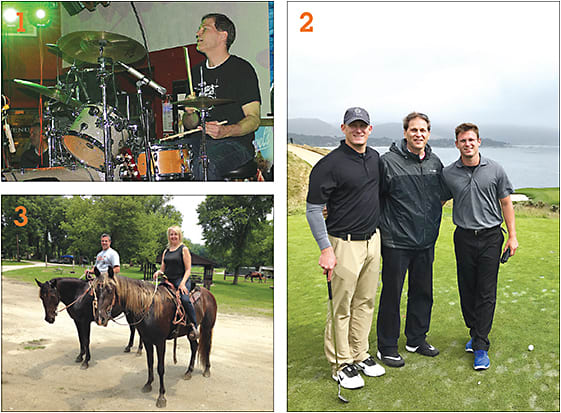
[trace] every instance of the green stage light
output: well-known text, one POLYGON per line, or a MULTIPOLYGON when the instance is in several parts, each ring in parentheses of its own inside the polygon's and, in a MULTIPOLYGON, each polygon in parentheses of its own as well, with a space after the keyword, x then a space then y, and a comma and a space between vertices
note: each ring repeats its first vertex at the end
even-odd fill
POLYGON ((18 17, 16 9, 12 8, 9 8, 5 10, 3 14, 4 21, 7 23, 15 23, 18 19, 18 17))
POLYGON ((52 18, 51 14, 55 11, 48 10, 44 7, 39 7, 30 14, 29 19, 31 23, 35 26, 39 28, 44 27, 48 27, 52 22, 52 18))

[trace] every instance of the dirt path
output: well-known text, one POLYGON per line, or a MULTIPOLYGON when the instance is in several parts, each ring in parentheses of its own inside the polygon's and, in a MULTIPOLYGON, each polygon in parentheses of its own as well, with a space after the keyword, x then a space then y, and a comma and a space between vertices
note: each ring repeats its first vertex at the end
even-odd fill
MULTIPOLYGON (((128 341, 129 330, 128 326, 112 323, 106 328, 92 324, 91 343, 90 347, 92 355, 89 369, 82 371, 74 360, 79 352, 78 336, 73 322, 67 313, 60 314, 52 326, 44 320, 44 312, 36 286, 2 277, 2 411, 154 411, 159 387, 157 371, 152 393, 145 394, 140 391, 147 379, 146 356, 122 352, 128 341)), ((273 318, 250 317, 220 313, 220 304, 218 318, 214 331, 210 378, 203 378, 201 369, 197 366, 190 381, 182 380, 190 355, 187 339, 178 339, 178 365, 173 365, 173 342, 168 340, 165 378, 167 406, 164 410, 243 411, 273 411, 273 318)), ((136 337, 134 352, 139 341, 136 337)))
POLYGON ((299 157, 312 166, 314 166, 324 155, 299 147, 294 145, 288 144, 287 146, 287 150, 293 153, 299 157))

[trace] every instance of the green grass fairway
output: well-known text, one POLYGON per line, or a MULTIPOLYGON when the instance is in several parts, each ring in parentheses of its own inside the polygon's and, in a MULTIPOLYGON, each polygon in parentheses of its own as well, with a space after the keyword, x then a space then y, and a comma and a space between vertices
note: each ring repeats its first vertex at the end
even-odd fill
MULTIPOLYGON (((304 215, 289 216, 287 249, 288 263, 287 287, 288 381, 287 392, 289 411, 559 411, 559 385, 559 218, 552 219, 529 217, 517 218, 517 231, 520 247, 515 256, 500 268, 496 312, 491 335, 490 370, 477 372, 472 369, 473 355, 463 351, 469 337, 461 313, 457 287, 452 237, 453 227, 450 208, 444 208, 440 239, 437 243, 434 267, 434 304, 428 341, 440 350, 440 355, 433 359, 406 352, 402 323, 399 350, 407 365, 398 369, 386 368, 386 374, 378 378, 365 378, 365 388, 353 391, 342 389, 342 394, 351 401, 345 405, 337 399, 337 385, 330 377, 330 369, 323 352, 323 334, 328 304, 326 281, 318 264, 319 250, 310 232, 304 215), (528 351, 528 344, 536 346, 533 352, 528 351)), ((370 352, 375 355, 376 337, 374 328, 370 337, 370 352)), ((405 316, 407 288, 406 280, 400 315, 405 316)), ((377 288, 377 307, 381 288, 377 288)))
MULTIPOLYGON (((211 291, 216 298, 219 312, 228 313, 237 313, 245 315, 262 316, 273 317, 273 289, 268 287, 274 285, 271 280, 267 280, 267 283, 263 283, 244 281, 243 277, 239 278, 238 285, 233 285, 231 279, 223 282, 221 274, 215 274, 211 291)), ((56 277, 79 277, 84 273, 84 268, 76 266, 72 274, 72 266, 59 266, 46 268, 43 266, 39 267, 7 271, 2 274, 3 276, 18 279, 27 282, 34 283, 35 278, 42 282, 49 280, 56 277)), ((136 268, 129 268, 124 266, 120 274, 131 278, 142 279, 144 275, 136 268)))
POLYGON ((559 206, 560 200, 560 195, 559 188, 558 187, 554 188, 524 188, 516 190, 516 193, 526 194, 531 200, 536 201, 540 201, 550 205, 555 205, 559 206))

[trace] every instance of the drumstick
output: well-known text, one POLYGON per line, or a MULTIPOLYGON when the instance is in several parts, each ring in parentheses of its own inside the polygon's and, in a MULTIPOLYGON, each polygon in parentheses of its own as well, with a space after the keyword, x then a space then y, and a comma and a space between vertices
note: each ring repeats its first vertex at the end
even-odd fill
MULTIPOLYGON (((189 130, 173 135, 160 139, 160 141, 164 141, 173 139, 202 130, 200 128, 197 128, 189 130)), ((227 119, 223 121, 217 122, 218 125, 223 125, 227 123, 227 119)))
POLYGON ((184 47, 185 60, 189 84, 189 91, 191 96, 193 93, 192 79, 191 72, 189 56, 188 49, 187 47, 184 47))

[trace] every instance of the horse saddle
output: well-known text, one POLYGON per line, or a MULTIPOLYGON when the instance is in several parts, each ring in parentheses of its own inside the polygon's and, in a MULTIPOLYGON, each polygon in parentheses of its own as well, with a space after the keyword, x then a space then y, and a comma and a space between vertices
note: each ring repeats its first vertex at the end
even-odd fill
MULTIPOLYGON (((195 286, 190 292, 189 294, 189 298, 192 304, 195 305, 198 300, 200 299, 201 295, 201 291, 199 286, 195 286)), ((168 288, 172 294, 172 295, 176 296, 177 288, 166 278, 162 279, 164 280, 162 284, 168 288)))

